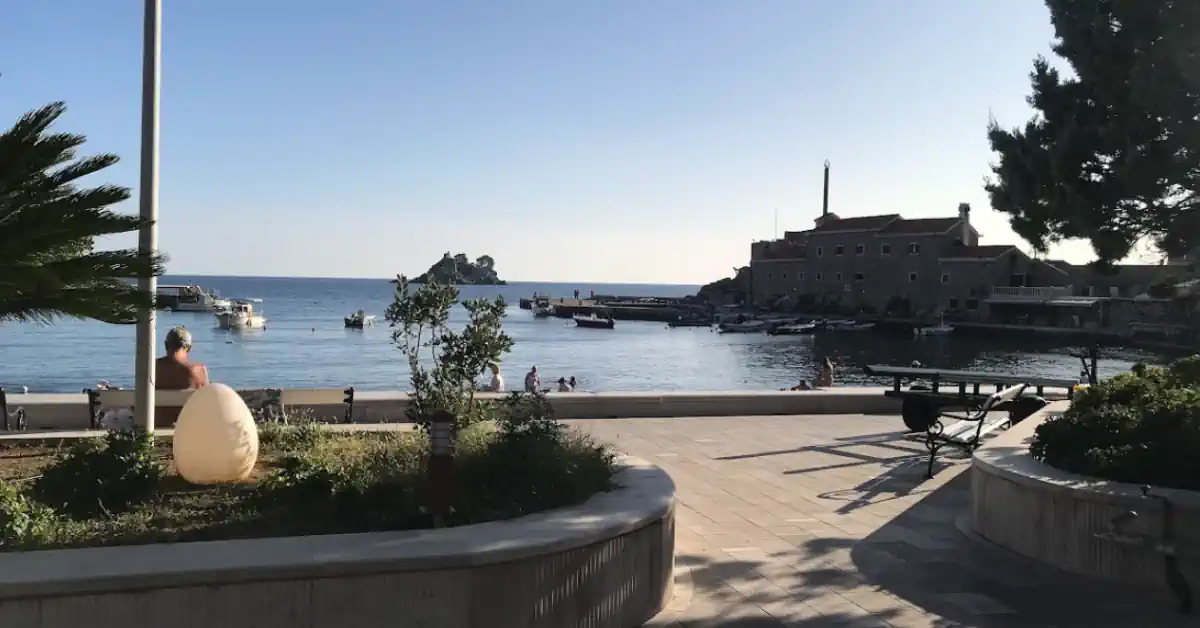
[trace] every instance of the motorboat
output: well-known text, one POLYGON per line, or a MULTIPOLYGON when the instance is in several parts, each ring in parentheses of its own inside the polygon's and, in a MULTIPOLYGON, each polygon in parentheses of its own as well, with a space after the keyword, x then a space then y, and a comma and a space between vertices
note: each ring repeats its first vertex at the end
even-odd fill
POLYGON ((853 332, 860 331, 869 331, 874 329, 876 325, 875 323, 858 323, 851 321, 840 321, 835 324, 826 326, 829 331, 853 332))
POLYGON ((254 302, 262 303, 262 299, 232 299, 228 311, 220 311, 216 315, 220 329, 232 330, 261 329, 266 327, 266 320, 261 314, 254 311, 254 302))
POLYGON ((756 320, 750 320, 742 322, 729 322, 721 323, 718 327, 719 333, 758 333, 766 330, 768 324, 764 321, 756 320))
POLYGON ((548 298, 539 297, 531 303, 530 310, 535 318, 545 318, 553 316, 555 311, 548 298))
POLYGON ((156 306, 160 309, 181 312, 213 312, 227 310, 231 304, 230 300, 221 298, 215 290, 207 290, 197 285, 159 285, 156 290, 156 306))
POLYGON ((601 329, 615 329, 615 323, 614 319, 610 317, 601 317, 594 315, 585 316, 579 315, 575 315, 573 319, 578 327, 601 329))
POLYGON ((711 327, 712 323, 711 320, 697 319, 692 319, 680 318, 680 319, 668 322, 668 327, 674 328, 679 327, 711 327))
POLYGON ((955 328, 942 322, 940 325, 925 327, 918 327, 914 328, 914 336, 936 336, 947 335, 953 333, 955 328))
POLYGON ((344 324, 346 328, 351 328, 360 329, 367 327, 374 326, 376 321, 376 315, 368 315, 361 309, 356 312, 344 317, 344 324))
POLYGON ((818 326, 814 323, 797 323, 795 324, 788 324, 770 328, 765 332, 769 335, 812 335, 816 330, 818 326))

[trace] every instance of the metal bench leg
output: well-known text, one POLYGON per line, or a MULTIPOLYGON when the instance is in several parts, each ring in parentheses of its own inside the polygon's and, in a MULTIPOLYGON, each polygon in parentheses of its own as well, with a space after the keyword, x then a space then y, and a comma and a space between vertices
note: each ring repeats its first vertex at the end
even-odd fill
POLYGON ((926 441, 926 446, 930 452, 927 469, 926 479, 932 479, 934 476, 934 465, 937 453, 943 446, 943 444, 935 440, 932 434, 930 434, 926 441))

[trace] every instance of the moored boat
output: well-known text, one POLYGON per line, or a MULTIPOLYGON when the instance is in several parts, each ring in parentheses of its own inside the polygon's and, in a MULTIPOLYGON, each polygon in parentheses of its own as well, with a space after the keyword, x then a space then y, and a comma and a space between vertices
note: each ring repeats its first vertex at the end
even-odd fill
POLYGON ((729 322, 721 323, 718 327, 718 331, 722 333, 758 333, 766 330, 767 326, 766 321, 752 320, 741 322, 729 322))
POLYGON ((262 299, 233 299, 227 311, 218 312, 216 316, 220 329, 233 330, 256 329, 266 328, 266 319, 259 313, 255 313, 253 303, 257 302, 261 303, 262 299))
POLYGON ((768 329, 766 332, 769 335, 812 335, 816 330, 817 326, 813 323, 801 323, 797 324, 790 324, 782 325, 768 329))
POLYGON ((601 329, 615 329, 615 320, 610 317, 601 317, 593 315, 587 316, 576 315, 572 318, 578 327, 601 329))
POLYGON ((376 320, 376 316, 365 314, 365 310, 360 310, 348 316, 344 317, 344 324, 346 328, 353 328, 360 329, 375 325, 376 320))
POLYGON ((549 298, 538 298, 531 303, 530 309, 535 318, 544 318, 553 316, 555 312, 554 306, 550 304, 549 298))
POLYGON ((676 320, 668 322, 668 327, 674 328, 677 327, 711 327, 713 322, 709 319, 689 318, 682 317, 676 320))
POLYGON ((943 323, 936 326, 914 328, 914 336, 938 336, 951 334, 956 329, 952 326, 943 323))
POLYGON ((227 299, 222 299, 215 290, 207 290, 197 285, 168 285, 157 286, 155 297, 156 306, 160 309, 181 312, 211 312, 224 310, 230 308, 231 302, 227 299))

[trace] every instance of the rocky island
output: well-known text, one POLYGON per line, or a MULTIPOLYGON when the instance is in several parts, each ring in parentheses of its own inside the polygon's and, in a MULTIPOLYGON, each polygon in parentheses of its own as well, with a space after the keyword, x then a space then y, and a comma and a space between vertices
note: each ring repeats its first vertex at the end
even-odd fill
POLYGON ((724 278, 701 287, 696 296, 701 300, 715 306, 724 305, 740 304, 744 301, 750 290, 750 267, 734 268, 735 273, 733 277, 724 278))
POLYGON ((444 284, 457 285, 506 285, 505 281, 499 278, 494 267, 494 259, 487 255, 481 255, 472 263, 465 254, 460 253, 452 255, 447 251, 442 259, 430 267, 428 271, 413 279, 413 283, 423 284, 432 281, 444 284))

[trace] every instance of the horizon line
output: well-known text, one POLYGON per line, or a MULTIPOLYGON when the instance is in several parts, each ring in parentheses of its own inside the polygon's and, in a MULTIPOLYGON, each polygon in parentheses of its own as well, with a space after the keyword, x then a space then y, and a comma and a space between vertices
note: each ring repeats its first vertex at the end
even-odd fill
MULTIPOLYGON (((176 272, 178 273, 164 273, 161 277, 183 276, 188 277, 233 278, 278 279, 315 279, 338 280, 370 280, 391 281, 395 280, 395 276, 389 277, 362 277, 328 276, 323 277, 301 276, 245 275, 176 272)), ((504 280, 507 285, 531 283, 568 285, 574 283, 596 285, 631 285, 664 286, 699 287, 707 284, 695 283, 669 283, 628 281, 624 282, 614 281, 593 281, 589 280, 563 281, 531 280, 521 279, 517 280, 504 280)), ((459 286, 480 285, 502 285, 500 284, 454 284, 459 286)))

